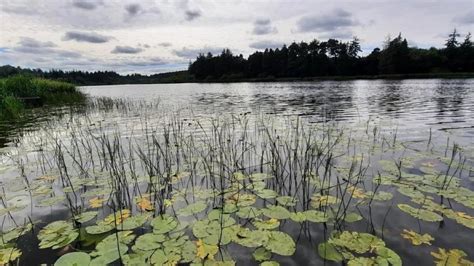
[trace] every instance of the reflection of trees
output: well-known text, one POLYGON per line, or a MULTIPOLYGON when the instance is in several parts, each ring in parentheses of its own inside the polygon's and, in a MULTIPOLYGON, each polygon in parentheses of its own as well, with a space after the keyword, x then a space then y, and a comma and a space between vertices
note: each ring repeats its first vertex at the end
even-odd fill
POLYGON ((377 100, 376 98, 378 109, 383 111, 384 113, 390 116, 396 117, 398 118, 400 113, 402 110, 407 99, 408 95, 404 95, 404 92, 402 87, 402 83, 399 81, 384 81, 382 85, 378 88, 380 94, 377 100))
POLYGON ((281 84, 275 87, 272 85, 256 85, 252 86, 245 92, 241 94, 235 93, 228 93, 224 91, 221 93, 204 93, 195 98, 193 103, 199 106, 204 110, 210 110, 209 107, 217 107, 223 112, 242 112, 250 109, 256 112, 261 111, 265 113, 278 114, 295 114, 303 116, 312 116, 316 118, 321 118, 325 120, 343 120, 347 118, 345 114, 350 111, 353 106, 353 93, 354 87, 353 82, 324 82, 322 83, 308 83, 286 84, 281 84))
POLYGON ((450 80, 441 80, 435 92, 433 99, 434 102, 436 102, 437 112, 437 117, 440 118, 449 115, 456 117, 462 117, 463 115, 462 111, 463 103, 463 98, 465 97, 467 90, 467 86, 465 86, 466 81, 462 80, 458 80, 454 81, 450 80))

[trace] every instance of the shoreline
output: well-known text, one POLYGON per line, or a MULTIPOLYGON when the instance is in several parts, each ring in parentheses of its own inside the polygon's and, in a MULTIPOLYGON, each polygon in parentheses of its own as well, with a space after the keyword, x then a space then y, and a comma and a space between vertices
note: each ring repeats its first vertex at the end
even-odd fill
POLYGON ((306 77, 300 78, 302 77, 276 77, 254 78, 239 78, 231 79, 233 78, 196 80, 186 80, 162 81, 156 80, 152 82, 134 83, 130 83, 90 84, 75 84, 78 86, 99 86, 122 85, 134 85, 157 84, 170 84, 193 83, 199 84, 208 83, 243 83, 278 82, 305 82, 328 81, 340 81, 363 80, 395 80, 418 79, 474 79, 474 73, 421 73, 419 74, 395 74, 373 75, 340 76, 328 76, 306 77))

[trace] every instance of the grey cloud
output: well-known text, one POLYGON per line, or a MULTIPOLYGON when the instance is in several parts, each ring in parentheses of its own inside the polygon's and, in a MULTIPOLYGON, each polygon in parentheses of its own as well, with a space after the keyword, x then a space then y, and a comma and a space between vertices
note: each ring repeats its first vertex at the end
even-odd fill
POLYGON ((191 21, 201 16, 201 11, 197 10, 186 10, 185 13, 185 17, 187 21, 191 21))
POLYGON ((163 43, 159 43, 158 46, 165 47, 169 47, 173 45, 169 42, 161 42, 163 43))
POLYGON ((213 54, 217 54, 221 53, 224 48, 218 47, 213 47, 193 48, 189 48, 183 47, 182 49, 178 50, 173 50, 173 54, 174 54, 179 57, 187 59, 192 59, 196 58, 199 54, 206 54, 209 52, 213 54))
POLYGON ((474 10, 471 10, 464 15, 459 17, 454 18, 454 21, 461 24, 474 24, 474 10))
POLYGON ((343 31, 328 32, 321 34, 320 34, 317 36, 321 39, 328 39, 332 38, 333 39, 350 39, 354 36, 353 35, 352 31, 348 30, 341 30, 343 31))
POLYGON ((270 19, 257 19, 254 23, 254 27, 252 33, 256 35, 264 35, 278 32, 276 28, 271 25, 271 23, 270 19))
POLYGON ((125 8, 126 11, 129 16, 134 16, 138 14, 139 14, 142 9, 140 5, 141 4, 128 4, 130 5, 126 5, 125 8))
POLYGON ((22 37, 18 43, 18 46, 13 48, 12 51, 19 53, 37 55, 41 55, 56 56, 68 58, 78 58, 82 56, 81 54, 73 51, 69 51, 55 48, 57 46, 51 42, 43 42, 27 37, 22 37))
POLYGON ((324 32, 337 30, 347 28, 353 26, 359 25, 358 21, 352 18, 352 14, 342 9, 335 9, 328 14, 322 15, 316 15, 302 17, 297 23, 297 27, 298 31, 303 32, 311 32, 320 31, 324 32))
POLYGON ((111 53, 118 54, 136 54, 141 52, 144 50, 141 48, 136 48, 128 46, 116 46, 111 52, 111 53))
POLYGON ((163 59, 159 57, 151 57, 153 58, 149 58, 142 60, 137 60, 124 62, 125 67, 126 66, 128 65, 135 66, 159 66, 168 64, 168 62, 163 59))
POLYGON ((267 40, 262 40, 264 41, 259 41, 251 43, 248 47, 253 48, 259 50, 263 50, 267 48, 281 48, 284 44, 283 42, 279 42, 267 40))
POLYGON ((50 41, 46 42, 42 42, 29 37, 22 37, 19 42, 18 44, 22 47, 36 48, 47 47, 54 47, 57 45, 50 41))
POLYGON ((103 43, 107 42, 113 38, 109 36, 102 35, 92 32, 87 32, 89 33, 83 32, 78 32, 73 31, 69 32, 66 32, 65 36, 61 39, 65 41, 73 40, 79 42, 99 43, 103 43))
POLYGON ((96 8, 97 8, 97 6, 102 4, 102 2, 97 0, 96 1, 84 0, 74 0, 72 4, 73 4, 74 7, 86 10, 92 10, 96 8))

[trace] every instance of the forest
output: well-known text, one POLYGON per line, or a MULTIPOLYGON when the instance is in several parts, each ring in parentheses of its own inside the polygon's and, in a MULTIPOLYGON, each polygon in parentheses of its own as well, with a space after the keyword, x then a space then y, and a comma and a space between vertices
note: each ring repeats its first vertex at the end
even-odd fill
POLYGON ((254 52, 247 59, 240 55, 233 55, 229 49, 224 49, 220 55, 215 56, 210 53, 206 54, 200 54, 190 66, 189 71, 196 79, 201 80, 253 78, 292 78, 335 76, 367 76, 426 73, 449 73, 474 72, 474 46, 471 40, 471 33, 467 34, 463 41, 458 40, 459 35, 455 29, 446 41, 444 48, 438 49, 433 47, 428 49, 409 47, 406 39, 400 34, 395 38, 386 40, 382 49, 376 48, 366 56, 359 56, 361 45, 359 39, 355 38, 351 41, 347 42, 331 39, 324 41, 314 40, 309 43, 304 42, 296 43, 280 48, 254 52))

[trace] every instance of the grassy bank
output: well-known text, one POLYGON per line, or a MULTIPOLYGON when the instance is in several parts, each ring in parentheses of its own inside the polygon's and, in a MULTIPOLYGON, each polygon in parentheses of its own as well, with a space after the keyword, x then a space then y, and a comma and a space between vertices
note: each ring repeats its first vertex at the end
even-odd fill
POLYGON ((36 105, 41 104, 56 104, 71 103, 83 100, 85 96, 72 84, 63 82, 31 77, 31 76, 18 75, 2 79, 0 79, 0 118, 9 117, 16 117, 20 115, 24 109, 30 106, 32 102, 36 105))

